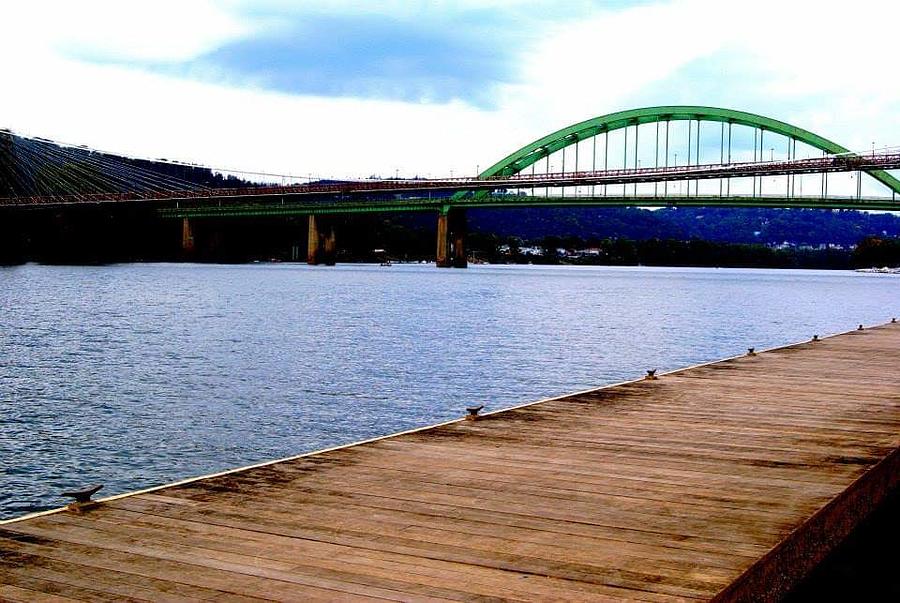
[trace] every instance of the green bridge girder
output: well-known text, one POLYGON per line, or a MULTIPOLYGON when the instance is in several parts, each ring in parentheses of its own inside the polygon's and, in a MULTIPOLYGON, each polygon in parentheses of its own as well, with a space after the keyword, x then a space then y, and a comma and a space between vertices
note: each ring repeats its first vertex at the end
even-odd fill
MULTIPOLYGON (((660 106, 626 110, 596 117, 566 127, 536 140, 502 159, 479 174, 479 178, 513 175, 557 151, 591 137, 632 126, 650 123, 674 121, 699 121, 727 123, 753 127, 785 136, 794 139, 831 154, 850 153, 850 150, 836 143, 802 128, 771 118, 747 112, 723 108, 690 105, 686 106, 660 106)), ((900 193, 900 180, 882 170, 872 170, 866 172, 896 193, 900 193)), ((460 193, 456 198, 460 198, 467 193, 460 193)))
POLYGON ((620 207, 624 206, 643 207, 749 207, 839 209, 894 211, 900 209, 900 203, 889 198, 854 197, 829 197, 745 196, 692 195, 688 196, 607 196, 553 197, 501 194, 493 194, 488 196, 462 199, 448 203, 448 199, 411 198, 376 202, 367 202, 256 204, 226 204, 219 206, 199 206, 158 209, 163 217, 178 218, 296 216, 404 212, 414 211, 445 212, 451 207, 461 208, 594 207, 620 207))

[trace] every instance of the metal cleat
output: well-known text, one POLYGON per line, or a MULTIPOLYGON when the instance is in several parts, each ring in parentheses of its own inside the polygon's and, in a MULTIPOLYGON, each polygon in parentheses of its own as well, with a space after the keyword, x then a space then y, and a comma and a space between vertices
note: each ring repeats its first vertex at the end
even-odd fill
POLYGON ((482 403, 481 405, 473 406, 466 407, 467 414, 464 419, 468 420, 473 421, 478 419, 479 412, 485 407, 482 403))
POLYGON ((88 487, 78 490, 63 492, 61 494, 62 496, 67 497, 74 498, 74 504, 80 504, 92 502, 91 497, 98 491, 103 488, 103 484, 88 487))

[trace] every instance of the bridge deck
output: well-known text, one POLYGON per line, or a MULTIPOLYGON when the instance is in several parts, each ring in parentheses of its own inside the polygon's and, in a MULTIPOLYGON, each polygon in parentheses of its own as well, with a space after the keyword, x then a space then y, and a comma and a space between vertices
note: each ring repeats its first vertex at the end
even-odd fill
POLYGON ((0 599, 43 601, 144 599, 149 600, 522 600, 632 600, 655 601, 776 596, 792 584, 900 480, 900 324, 884 326, 671 373, 653 381, 634 382, 569 396, 487 416, 476 422, 463 421, 109 500, 79 514, 61 511, 0 525, 0 599))

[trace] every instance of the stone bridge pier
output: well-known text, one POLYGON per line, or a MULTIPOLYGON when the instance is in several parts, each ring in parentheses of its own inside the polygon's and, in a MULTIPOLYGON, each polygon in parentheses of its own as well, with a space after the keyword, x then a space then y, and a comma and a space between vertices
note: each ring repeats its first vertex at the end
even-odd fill
POLYGON ((330 266, 335 265, 336 247, 336 238, 333 218, 323 216, 309 215, 308 222, 307 264, 312 265, 324 264, 330 266))
POLYGON ((467 258, 465 246, 466 234, 466 215, 464 209, 444 207, 438 216, 437 227, 437 238, 436 261, 437 267, 446 267, 467 268, 467 258))

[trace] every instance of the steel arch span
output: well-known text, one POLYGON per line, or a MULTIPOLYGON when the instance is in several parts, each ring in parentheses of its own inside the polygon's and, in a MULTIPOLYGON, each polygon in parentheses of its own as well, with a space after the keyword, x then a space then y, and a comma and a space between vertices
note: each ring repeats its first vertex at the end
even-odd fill
MULTIPOLYGON (((622 111, 600 116, 577 123, 542 137, 514 152, 480 173, 479 178, 501 177, 515 174, 559 150, 598 135, 643 124, 676 121, 720 122, 724 124, 734 124, 756 128, 764 132, 772 132, 806 144, 830 154, 841 154, 850 153, 849 149, 810 131, 775 119, 752 113, 730 109, 701 106, 657 106, 622 111)), ((883 170, 867 170, 867 173, 896 193, 900 193, 900 180, 883 170)))

